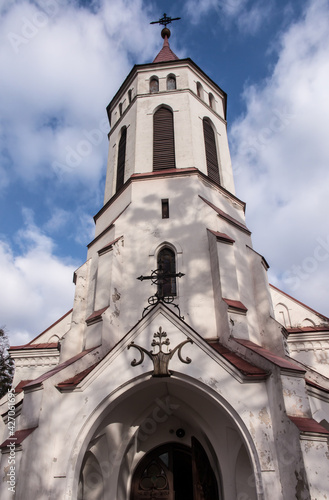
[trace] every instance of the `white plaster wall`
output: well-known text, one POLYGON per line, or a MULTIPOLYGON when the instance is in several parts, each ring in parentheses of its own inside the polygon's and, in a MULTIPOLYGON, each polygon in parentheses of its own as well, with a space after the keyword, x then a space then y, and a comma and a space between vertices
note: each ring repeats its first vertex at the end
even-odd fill
POLYGON ((293 358, 310 367, 326 377, 329 375, 329 340, 319 340, 326 335, 320 333, 318 336, 318 340, 307 340, 306 337, 304 341, 300 340, 295 341, 289 338, 288 344, 290 355, 293 358))
POLYGON ((292 416, 301 417, 311 418, 311 411, 309 401, 306 390, 305 381, 303 377, 290 376, 286 375, 282 375, 281 377, 284 401, 287 414, 292 416))
MULTIPOLYGON (((162 427, 150 432, 147 441, 151 447, 172 438, 169 430, 179 424, 186 425, 187 437, 192 433, 202 440, 205 446, 204 435, 210 441, 224 481, 224 491, 227 498, 235 498, 235 487, 240 488, 234 478, 235 465, 242 442, 257 473, 255 478, 259 497, 268 500, 293 499, 301 480, 293 472, 302 470, 295 460, 287 460, 284 465, 285 475, 281 475, 278 463, 285 458, 278 455, 280 448, 275 446, 277 436, 275 432, 278 418, 285 431, 278 440, 284 438, 286 442, 294 438, 287 425, 283 406, 280 402, 280 387, 272 385, 276 397, 269 391, 267 381, 242 382, 241 375, 229 363, 219 356, 182 322, 168 312, 166 308, 159 307, 156 311, 140 322, 137 326, 83 381, 75 391, 61 394, 54 386, 92 363, 92 353, 83 359, 84 365, 79 367, 72 365, 44 382, 44 389, 24 395, 27 403, 23 408, 24 426, 40 425, 29 437, 29 447, 25 447, 19 472, 26 482, 18 484, 17 499, 23 499, 26 489, 33 497, 43 500, 51 495, 57 498, 74 499, 83 455, 90 444, 97 457, 105 462, 111 497, 121 500, 121 496, 116 496, 122 460, 128 450, 131 439, 138 428, 145 432, 150 426, 142 423, 152 416, 153 403, 158 396, 166 398, 169 394, 171 405, 178 405, 179 410, 175 420, 168 419, 162 427), (182 358, 191 357, 191 364, 185 364, 176 356, 172 358, 169 368, 174 372, 172 378, 161 380, 161 391, 157 380, 149 377, 153 365, 147 357, 139 366, 131 367, 131 361, 139 356, 135 349, 126 350, 131 340, 149 350, 154 335, 160 326, 167 331, 171 349, 190 336, 194 343, 184 345, 182 352, 182 358), (107 458, 96 446, 97 436, 114 423, 113 431, 106 430, 107 458), (127 390, 129 395, 125 405, 121 405, 127 390), (35 450, 38 450, 38 461, 35 460, 35 450)), ((130 466, 147 450, 144 446, 128 456, 130 466)), ((316 483, 318 490, 322 488, 322 479, 316 483)), ((300 393, 291 395, 298 401, 300 393)), ((293 455, 298 458, 298 448, 293 455)))
POLYGON ((302 304, 271 286, 270 289, 272 297, 274 308, 275 313, 277 321, 282 322, 282 315, 278 314, 281 309, 279 305, 283 304, 288 312, 287 316, 290 320, 290 324, 285 325, 283 326, 291 327, 312 326, 312 324, 315 326, 324 325, 322 324, 328 325, 329 320, 320 314, 306 306, 307 305, 302 304), (306 321, 305 325, 303 323, 306 321))
POLYGON ((308 386, 308 392, 309 400, 312 416, 318 423, 323 423, 326 427, 329 431, 329 394, 324 395, 322 391, 320 392, 319 390, 312 387, 308 386))
MULTIPOLYGON (((329 491, 329 451, 327 439, 313 437, 304 435, 301 439, 301 445, 303 453, 304 462, 307 469, 308 482, 311 496, 312 499, 321 500, 327 500, 329 491)), ((301 483, 299 490, 301 494, 303 485, 301 483)))
MULTIPOLYGON (((134 180, 97 218, 96 235, 100 234, 120 213, 129 204, 128 208, 117 218, 112 229, 102 236, 89 248, 88 257, 90 261, 88 279, 83 285, 87 291, 84 320, 97 309, 100 303, 94 293, 104 293, 109 299, 107 305, 111 306, 104 316, 111 325, 116 325, 116 335, 117 341, 139 320, 150 296, 155 294, 157 288, 148 281, 136 282, 137 276, 148 275, 157 267, 157 252, 162 245, 168 244, 175 248, 177 271, 186 275, 177 281, 177 296, 176 300, 186 321, 204 337, 211 338, 222 335, 223 321, 216 319, 217 310, 214 306, 216 298, 213 280, 207 229, 225 233, 235 240, 233 246, 218 243, 222 253, 217 257, 219 278, 225 290, 221 292, 225 298, 239 300, 248 308, 246 317, 240 316, 234 319, 233 335, 250 339, 257 343, 262 343, 263 337, 271 330, 271 341, 278 344, 282 341, 280 328, 275 330, 268 323, 271 310, 265 270, 259 255, 246 248, 251 246, 250 236, 219 216, 216 211, 203 201, 199 195, 213 203, 233 218, 244 224, 243 204, 235 199, 196 174, 161 176, 134 180), (99 259, 97 252, 111 241, 122 236, 120 263, 117 267, 115 284, 110 269, 104 273, 97 270, 99 259), (169 199, 170 219, 161 219, 161 199, 169 199), (100 281, 103 292, 97 292, 96 281, 97 273, 101 273, 100 281), (115 304, 111 298, 120 296, 120 301, 115 304), (255 278, 258 272, 260 279, 255 278), (258 300, 261 292, 262 300, 258 300)), ((115 266, 120 262, 114 257, 111 266, 115 266)))
MULTIPOLYGON (((33 448, 25 454, 23 468, 19 473, 28 473, 25 488, 28 487, 30 492, 38 491, 38 499, 44 499, 50 491, 63 499, 63 478, 70 474, 70 450, 74 449, 74 441, 77 445, 77 431, 81 433, 87 414, 91 415, 105 397, 131 377, 135 378, 137 374, 141 375, 150 368, 149 361, 134 370, 130 363, 135 354, 132 350, 128 351, 119 348, 120 358, 113 352, 111 365, 106 370, 104 363, 93 374, 82 392, 67 394, 60 394, 53 387, 54 379, 51 384, 46 381, 43 395, 48 399, 41 404, 48 413, 40 412, 39 429, 33 433, 33 447, 38 449, 43 466, 36 468, 33 461, 28 462, 33 448), (50 428, 61 428, 60 436, 50 432, 50 428), (48 447, 40 446, 47 439, 48 447), (56 413, 51 411, 52 406, 58 408, 56 413)), ((178 359, 173 360, 172 369, 182 371, 189 377, 194 376, 202 385, 206 384, 221 395, 221 399, 230 394, 230 404, 234 403, 237 411, 250 423, 250 417, 247 411, 247 403, 252 397, 255 401, 256 393, 261 416, 265 411, 266 397, 263 392, 262 397, 256 384, 245 384, 243 401, 238 400, 236 392, 240 390, 240 383, 231 378, 232 384, 228 384, 227 373, 215 363, 209 372, 209 358, 201 353, 195 345, 183 351, 183 355, 190 355, 193 361, 188 371, 178 359), (202 367, 208 365, 208 378, 204 379, 205 373, 202 367), (196 364, 196 355, 199 359, 196 364)), ((227 458, 233 450, 230 446, 230 441, 225 441, 226 429, 228 425, 234 428, 234 424, 224 419, 221 426, 220 413, 216 416, 211 406, 207 409, 206 399, 195 408, 195 389, 188 390, 184 383, 185 390, 178 387, 172 394, 176 401, 183 397, 185 403, 190 400, 190 409, 186 408, 185 419, 191 422, 198 422, 204 432, 215 432, 216 436, 212 441, 216 453, 220 460, 224 477, 234 474, 234 467, 230 467, 234 458, 234 453, 228 464, 227 458), (194 418, 190 415, 196 411, 194 418)), ((167 332, 173 346, 185 338, 164 316, 158 316, 156 323, 139 332, 138 343, 147 347, 149 345, 155 329, 160 323, 167 332)), ((154 438, 162 440, 167 439, 169 420, 162 432, 167 435, 153 433, 148 444, 153 445, 154 438)), ((256 439, 257 445, 263 448, 262 438, 263 432, 269 433, 270 429, 267 422, 263 430, 259 428, 259 435, 256 439)), ((134 412, 127 412, 125 407, 120 418, 130 419, 136 417, 134 412)), ((233 481, 228 480, 225 487, 230 497, 235 492, 231 490, 233 481)), ((120 447, 124 440, 126 427, 124 425, 121 430, 120 447)), ((148 391, 143 394, 148 398, 150 405, 152 393, 148 391)), ((253 426, 264 425, 256 418, 253 426)), ((136 425, 143 423, 137 413, 136 425)), ((62 374, 54 376, 59 381, 66 375, 62 374)), ((131 399, 128 407, 137 409, 131 399)), ((162 393, 156 390, 155 394, 162 398, 162 393)), ((180 411, 180 419, 185 415, 180 411)), ((140 410, 145 406, 140 403, 140 410)), ((109 451, 113 451, 113 444, 109 451)), ((116 473, 115 466, 112 473, 116 473)))

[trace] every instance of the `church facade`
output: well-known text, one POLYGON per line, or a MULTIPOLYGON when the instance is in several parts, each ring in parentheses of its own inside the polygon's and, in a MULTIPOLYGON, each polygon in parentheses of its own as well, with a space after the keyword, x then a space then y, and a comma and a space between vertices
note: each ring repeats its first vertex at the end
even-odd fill
POLYGON ((1 402, 1 499, 130 500, 152 499, 183 500, 324 500, 329 498, 329 319, 267 283, 267 261, 252 248, 251 233, 245 222, 245 203, 236 197, 227 136, 226 93, 190 59, 178 59, 169 46, 170 30, 162 30, 163 46, 153 63, 134 66, 107 108, 110 123, 108 164, 103 208, 95 215, 95 236, 88 246, 87 261, 74 273, 75 293, 73 309, 27 345, 10 347, 16 368, 10 407, 6 397, 1 402), (14 411, 15 428, 11 423, 14 411))

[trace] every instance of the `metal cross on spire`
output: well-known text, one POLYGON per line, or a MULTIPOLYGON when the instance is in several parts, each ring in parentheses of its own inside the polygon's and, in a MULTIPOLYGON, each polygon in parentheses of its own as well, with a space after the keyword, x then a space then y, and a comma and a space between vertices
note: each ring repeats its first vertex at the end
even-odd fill
POLYGON ((171 23, 173 21, 182 19, 179 17, 175 18, 167 17, 166 13, 164 13, 162 19, 161 17, 158 21, 150 22, 150 24, 159 24, 164 26, 167 27, 167 25, 171 23))

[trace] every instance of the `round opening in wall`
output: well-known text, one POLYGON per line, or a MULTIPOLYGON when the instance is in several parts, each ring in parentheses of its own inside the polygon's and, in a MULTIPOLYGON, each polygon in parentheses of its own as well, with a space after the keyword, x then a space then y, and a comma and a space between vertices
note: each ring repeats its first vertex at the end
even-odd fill
POLYGON ((179 438, 183 438, 185 435, 185 430, 181 428, 179 428, 178 430, 177 428, 176 435, 179 438))

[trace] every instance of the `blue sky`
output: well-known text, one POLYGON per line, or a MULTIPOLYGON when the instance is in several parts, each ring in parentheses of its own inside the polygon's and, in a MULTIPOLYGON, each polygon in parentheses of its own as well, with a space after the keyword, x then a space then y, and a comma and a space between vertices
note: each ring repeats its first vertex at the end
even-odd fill
POLYGON ((228 95, 228 129, 237 196, 247 202, 247 225, 253 231, 253 247, 265 257, 270 265, 269 276, 270 282, 322 313, 329 316, 329 227, 328 223, 329 151, 328 139, 329 121, 328 81, 329 77, 329 2, 325 0, 300 1, 216 0, 153 1, 131 0, 0 0, 0 232, 0 326, 5 326, 12 344, 25 344, 72 307, 73 297, 72 272, 86 260, 86 244, 93 238, 93 216, 102 206, 106 166, 108 127, 105 108, 134 64, 151 62, 162 46, 159 26, 148 24, 163 15, 180 16, 182 20, 172 24, 171 47, 179 57, 191 57, 228 95))

